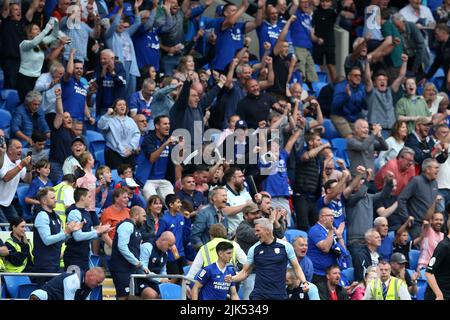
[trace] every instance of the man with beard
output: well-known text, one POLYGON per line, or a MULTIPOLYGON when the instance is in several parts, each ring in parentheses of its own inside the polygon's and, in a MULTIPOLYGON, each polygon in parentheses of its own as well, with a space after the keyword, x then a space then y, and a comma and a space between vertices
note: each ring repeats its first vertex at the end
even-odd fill
POLYGON ((238 226, 243 219, 243 215, 242 210, 247 206, 253 203, 252 199, 248 191, 244 187, 244 180, 245 180, 243 172, 239 168, 235 167, 230 167, 225 173, 224 177, 226 181, 227 196, 228 204, 229 206, 223 209, 224 214, 227 216, 228 222, 228 232, 229 236, 234 234, 238 226))
POLYGON ((92 117, 86 102, 87 92, 85 85, 80 81, 84 71, 84 65, 82 61, 74 60, 75 49, 71 49, 64 79, 61 83, 62 93, 62 99, 65 112, 68 111, 74 120, 84 121, 85 115, 91 124, 95 124, 95 118, 92 117))
POLYGON ((422 233, 424 236, 420 245, 420 253, 418 261, 417 271, 419 271, 427 266, 439 242, 441 242, 444 238, 444 233, 440 231, 444 223, 444 214, 440 212, 434 212, 430 219, 424 219, 422 233))
POLYGON ((432 137, 428 136, 429 131, 432 124, 427 117, 421 117, 415 121, 415 131, 407 136, 405 143, 405 147, 406 146, 414 150, 415 153, 414 158, 416 164, 420 166, 424 160, 429 158, 436 159, 438 163, 443 163, 447 160, 448 156, 448 151, 449 147, 448 143, 442 142, 435 145, 434 141, 432 137))
POLYGON ((63 175, 63 165, 65 160, 70 156, 72 152, 71 148, 73 139, 78 136, 82 136, 83 126, 82 122, 75 123, 72 119, 71 115, 67 112, 63 112, 63 108, 61 94, 61 90, 57 89, 55 92, 56 96, 56 115, 51 128, 51 141, 49 157, 51 164, 51 171, 49 177, 53 184, 57 184, 59 180, 63 175))
POLYGON ((333 265, 327 268, 326 273, 327 282, 323 284, 318 287, 319 290, 320 300, 349 300, 347 295, 346 290, 339 285, 341 278, 341 272, 338 265, 333 265))
POLYGON ((129 218, 124 220, 116 226, 116 235, 113 241, 111 259, 111 273, 116 291, 118 300, 126 300, 130 294, 129 288, 131 275, 137 273, 142 270, 146 273, 150 273, 148 269, 143 267, 139 259, 140 257, 140 247, 142 240, 141 234, 138 230, 146 220, 146 211, 140 207, 136 206, 131 208, 129 218))
POLYGON ((287 264, 289 261, 295 272, 297 277, 301 282, 305 293, 309 291, 308 283, 295 255, 294 249, 290 243, 277 239, 273 235, 273 224, 269 219, 265 218, 255 219, 255 232, 260 241, 249 249, 246 263, 241 271, 235 276, 228 275, 224 280, 228 282, 240 282, 246 279, 250 274, 252 269, 255 268, 256 277, 255 278, 255 286, 250 296, 250 300, 266 300, 270 299, 277 300, 283 300, 287 299, 286 284, 286 278, 287 264))

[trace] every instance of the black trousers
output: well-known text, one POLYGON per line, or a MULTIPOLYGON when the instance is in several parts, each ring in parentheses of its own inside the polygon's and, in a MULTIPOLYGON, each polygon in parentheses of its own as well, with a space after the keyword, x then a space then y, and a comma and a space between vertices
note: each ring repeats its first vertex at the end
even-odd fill
POLYGON ((309 227, 313 226, 317 222, 318 218, 318 214, 316 204, 317 199, 313 197, 302 195, 293 195, 293 203, 296 216, 296 224, 297 228, 304 231, 308 231, 309 227))
POLYGON ((129 164, 134 167, 135 165, 135 157, 136 156, 132 155, 126 158, 121 156, 120 154, 116 152, 111 149, 107 148, 104 153, 105 157, 105 164, 111 168, 111 170, 118 169, 121 164, 129 164))
POLYGON ((20 66, 20 58, 15 59, 5 58, 1 63, 2 69, 4 73, 4 88, 7 89, 16 89, 17 81, 17 77, 19 72, 20 66))
POLYGON ((22 102, 24 101, 25 97, 28 92, 33 90, 36 82, 38 78, 36 77, 29 77, 24 75, 19 72, 17 78, 17 88, 20 100, 22 102))

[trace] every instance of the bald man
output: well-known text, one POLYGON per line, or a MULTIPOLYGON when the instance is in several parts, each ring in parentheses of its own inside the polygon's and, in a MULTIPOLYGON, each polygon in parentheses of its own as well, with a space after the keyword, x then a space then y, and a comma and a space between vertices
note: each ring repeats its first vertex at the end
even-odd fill
POLYGON ((80 275, 76 273, 63 273, 55 277, 46 283, 41 289, 33 291, 30 295, 29 300, 36 300, 89 300, 91 291, 95 288, 102 284, 105 278, 105 274, 102 268, 97 267, 89 270, 85 273, 80 275))
MULTIPOLYGON (((146 242, 141 245, 140 261, 146 274, 159 275, 167 275, 166 267, 168 256, 167 251, 172 249, 176 240, 174 234, 170 231, 164 231, 156 241, 152 242, 146 242)), ((140 295, 141 299, 158 299, 160 293, 158 284, 168 282, 168 278, 152 278, 150 279, 137 279, 136 290, 136 295, 140 295)))
POLYGON ((125 89, 127 84, 125 70, 123 64, 115 58, 115 55, 113 51, 109 49, 105 49, 101 51, 100 58, 100 64, 97 69, 94 77, 97 87, 96 110, 96 115, 101 115, 105 113, 107 109, 111 106, 116 99, 120 98, 127 99, 125 89))

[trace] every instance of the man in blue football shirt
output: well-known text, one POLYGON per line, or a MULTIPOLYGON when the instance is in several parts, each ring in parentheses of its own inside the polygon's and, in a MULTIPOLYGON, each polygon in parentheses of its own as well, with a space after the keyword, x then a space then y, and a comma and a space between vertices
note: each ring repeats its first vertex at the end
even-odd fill
POLYGON ((204 268, 197 274, 195 283, 191 293, 192 295, 192 300, 226 300, 228 292, 230 294, 232 300, 239 300, 237 293, 236 288, 234 283, 225 281, 225 278, 228 274, 232 276, 236 274, 233 267, 230 263, 233 253, 233 244, 230 242, 222 241, 217 245, 216 250, 218 257, 218 261, 209 265, 204 268))
POLYGON ((247 261, 242 270, 235 276, 229 275, 225 277, 226 281, 231 282, 240 282, 247 278, 254 267, 256 275, 254 289, 250 296, 250 300, 286 300, 288 297, 286 290, 286 274, 288 261, 293 268, 298 279, 300 279, 304 294, 309 291, 308 283, 295 255, 294 249, 291 244, 283 240, 277 239, 273 236, 273 225, 268 218, 255 219, 255 232, 260 241, 251 247, 248 252, 247 261))

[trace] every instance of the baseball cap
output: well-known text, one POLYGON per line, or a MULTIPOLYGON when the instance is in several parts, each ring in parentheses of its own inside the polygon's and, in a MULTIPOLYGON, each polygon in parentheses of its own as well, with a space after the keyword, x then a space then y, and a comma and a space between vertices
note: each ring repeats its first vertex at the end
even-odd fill
POLYGON ((240 120, 236 122, 235 128, 238 129, 247 129, 248 127, 247 123, 245 122, 247 121, 241 120, 240 120))
POLYGON ((47 292, 41 289, 37 289, 39 290, 33 290, 35 291, 31 292, 30 296, 33 295, 34 295, 40 299, 38 300, 48 300, 48 296, 47 292))
POLYGON ((401 264, 406 263, 408 262, 404 254, 400 253, 401 252, 396 252, 391 256, 391 260, 389 261, 399 263, 401 264))
POLYGON ((126 178, 124 179, 123 180, 122 185, 125 186, 132 188, 134 188, 139 187, 139 186, 133 178, 126 178))
POLYGON ((244 206, 243 213, 243 214, 256 212, 259 211, 259 207, 254 203, 253 203, 249 205, 245 207, 244 206))
POLYGON ((421 117, 419 118, 415 121, 416 126, 417 125, 421 124, 426 125, 432 125, 433 123, 426 117, 421 117))
POLYGON ((72 141, 72 144, 70 145, 72 145, 76 142, 78 141, 82 143, 86 146, 87 146, 87 144, 83 137, 79 136, 75 137, 72 141))

